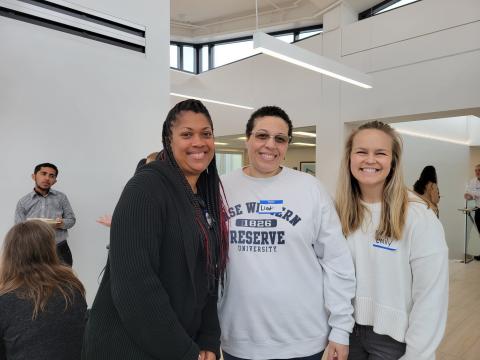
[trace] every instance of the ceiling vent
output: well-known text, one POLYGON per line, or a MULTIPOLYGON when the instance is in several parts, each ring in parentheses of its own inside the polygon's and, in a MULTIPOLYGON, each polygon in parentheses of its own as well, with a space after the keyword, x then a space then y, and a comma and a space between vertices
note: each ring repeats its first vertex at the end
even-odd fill
POLYGON ((146 46, 145 35, 146 30, 144 26, 135 24, 128 21, 60 0, 43 1, 35 0, 0 0, 0 15, 71 34, 121 47, 135 51, 145 53, 146 46))

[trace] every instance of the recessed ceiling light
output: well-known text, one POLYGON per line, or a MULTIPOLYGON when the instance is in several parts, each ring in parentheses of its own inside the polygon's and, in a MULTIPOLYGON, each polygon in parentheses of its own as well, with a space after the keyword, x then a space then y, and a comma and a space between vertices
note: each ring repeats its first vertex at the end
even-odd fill
POLYGON ((316 134, 315 133, 299 131, 295 131, 291 134, 302 137, 309 137, 316 138, 316 134))

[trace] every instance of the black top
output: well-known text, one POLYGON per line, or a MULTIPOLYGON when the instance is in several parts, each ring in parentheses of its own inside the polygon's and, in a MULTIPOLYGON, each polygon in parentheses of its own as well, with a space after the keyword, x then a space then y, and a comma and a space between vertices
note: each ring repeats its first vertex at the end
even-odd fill
POLYGON ((33 303, 29 300, 19 299, 13 292, 0 296, 0 328, 2 343, 0 349, 0 359, 17 360, 41 360, 52 359, 59 360, 79 360, 80 356, 85 323, 86 302, 82 295, 76 291, 73 303, 65 310, 65 301, 61 293, 54 293, 48 302, 45 311, 39 312, 36 318, 32 321, 33 303))
POLYGON ((194 209, 182 183, 168 165, 161 161, 155 161, 143 167, 127 184, 114 211, 111 230, 109 260, 91 311, 84 339, 83 359, 128 359, 197 360, 200 350, 208 350, 218 354, 220 333, 216 304, 217 300, 216 292, 198 291, 199 277, 206 277, 206 273, 198 260, 202 258, 202 236, 194 217, 194 209))

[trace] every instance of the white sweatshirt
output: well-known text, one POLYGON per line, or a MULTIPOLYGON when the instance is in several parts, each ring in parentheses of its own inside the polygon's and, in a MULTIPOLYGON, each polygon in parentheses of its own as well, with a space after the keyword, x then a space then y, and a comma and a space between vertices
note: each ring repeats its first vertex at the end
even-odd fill
POLYGON ((371 204, 364 203, 371 213, 371 219, 368 215, 362 227, 346 238, 354 259, 357 281, 356 296, 354 302, 354 317, 357 324, 373 326, 375 333, 388 335, 398 341, 406 343, 406 352, 402 360, 420 360, 435 359, 435 352, 442 339, 446 324, 448 304, 448 249, 445 242, 443 227, 432 210, 422 203, 410 200, 403 237, 399 242, 391 239, 375 239, 375 231, 378 227, 381 211, 381 203, 371 204))
POLYGON ((353 326, 353 308, 351 302, 355 292, 355 281, 353 264, 332 200, 322 185, 313 176, 284 167, 278 175, 267 178, 256 178, 248 176, 240 169, 222 178, 229 206, 230 226, 230 246, 225 289, 218 306, 222 335, 222 349, 233 356, 248 359, 282 359, 308 356, 323 351, 328 339, 346 345, 353 326))

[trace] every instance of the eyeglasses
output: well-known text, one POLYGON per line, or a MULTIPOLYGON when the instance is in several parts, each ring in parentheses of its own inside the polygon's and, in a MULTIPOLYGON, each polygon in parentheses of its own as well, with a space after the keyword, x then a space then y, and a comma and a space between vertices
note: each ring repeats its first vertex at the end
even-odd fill
POLYGON ((286 144, 290 142, 292 137, 284 134, 280 134, 272 135, 267 132, 263 131, 255 131, 257 132, 252 132, 251 135, 253 135, 255 140, 259 142, 266 142, 271 138, 273 138, 276 144, 282 145, 286 144))

